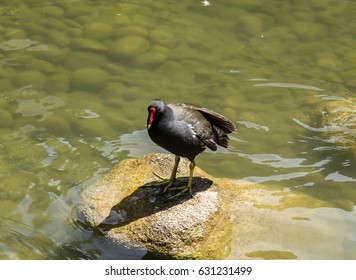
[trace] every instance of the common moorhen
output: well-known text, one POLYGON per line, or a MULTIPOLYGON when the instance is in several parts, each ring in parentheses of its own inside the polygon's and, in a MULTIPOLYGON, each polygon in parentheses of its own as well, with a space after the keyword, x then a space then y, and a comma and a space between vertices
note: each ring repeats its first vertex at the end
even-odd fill
POLYGON ((171 187, 175 179, 180 157, 187 157, 190 161, 190 172, 187 186, 183 187, 176 197, 189 190, 190 195, 192 196, 192 186, 193 172, 195 165, 194 159, 200 153, 206 149, 206 147, 214 151, 217 149, 217 145, 224 147, 228 147, 228 138, 227 134, 233 132, 236 128, 234 124, 225 117, 209 109, 185 103, 174 103, 166 105, 161 99, 154 99, 149 103, 148 108, 147 130, 150 137, 153 142, 175 155, 175 164, 169 179, 162 179, 163 181, 157 184, 149 184, 156 186, 165 186, 164 193, 168 189, 178 189, 171 187))

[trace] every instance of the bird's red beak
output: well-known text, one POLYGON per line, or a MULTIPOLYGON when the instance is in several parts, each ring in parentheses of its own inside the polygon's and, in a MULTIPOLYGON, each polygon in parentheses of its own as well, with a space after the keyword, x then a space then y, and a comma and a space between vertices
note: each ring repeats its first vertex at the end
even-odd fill
POLYGON ((153 122, 156 111, 156 109, 154 108, 150 108, 149 110, 149 114, 147 124, 147 129, 150 129, 152 122, 153 122))

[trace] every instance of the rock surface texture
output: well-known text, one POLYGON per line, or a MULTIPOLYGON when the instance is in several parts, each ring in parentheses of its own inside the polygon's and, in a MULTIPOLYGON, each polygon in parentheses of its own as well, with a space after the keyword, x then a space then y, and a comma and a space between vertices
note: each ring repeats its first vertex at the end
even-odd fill
POLYGON ((334 101, 330 103, 327 107, 320 108, 318 112, 321 112, 322 120, 322 124, 325 128, 324 134, 328 142, 332 143, 345 149, 352 149, 355 153, 356 149, 356 98, 350 98, 350 99, 339 101, 334 101))
MULTIPOLYGON (((232 180, 213 178, 197 167, 193 181, 193 199, 187 194, 174 198, 175 191, 171 190, 163 194, 163 188, 144 186, 148 183, 159 180, 153 173, 168 177, 174 163, 174 156, 163 154, 149 154, 141 158, 124 160, 114 167, 109 173, 96 183, 84 190, 79 207, 80 212, 83 213, 89 223, 115 241, 128 246, 136 246, 145 248, 150 255, 157 258, 182 259, 223 259, 228 257, 231 249, 232 230, 230 210, 230 199, 224 189, 238 188, 242 185, 232 180)), ((187 183, 187 175, 189 171, 189 161, 183 159, 179 167, 175 184, 179 187, 187 183)))

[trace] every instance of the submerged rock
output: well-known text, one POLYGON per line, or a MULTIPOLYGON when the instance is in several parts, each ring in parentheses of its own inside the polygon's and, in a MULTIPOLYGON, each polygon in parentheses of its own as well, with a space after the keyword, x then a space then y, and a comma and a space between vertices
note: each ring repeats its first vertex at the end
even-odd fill
POLYGON ((130 59, 140 54, 145 52, 149 49, 150 45, 149 41, 146 39, 142 37, 138 36, 126 36, 126 37, 118 39, 118 40, 112 43, 110 51, 111 51, 112 55, 119 58, 130 59))
POLYGON ((324 134, 327 139, 327 141, 333 143, 338 146, 356 151, 356 98, 352 98, 347 100, 337 101, 330 102, 327 107, 323 107, 319 109, 322 119, 322 124, 325 128, 324 134))
MULTIPOLYGON (((168 178, 174 162, 174 156, 163 154, 149 154, 141 158, 124 160, 98 182, 84 190, 79 207, 89 223, 115 241, 128 246, 136 246, 146 248, 149 255, 156 258, 187 259, 223 259, 228 257, 231 249, 232 229, 229 196, 224 191, 225 186, 238 188, 239 184, 232 180, 213 178, 199 168, 194 169, 193 189, 194 197, 190 198, 188 193, 172 199, 176 191, 170 190, 163 194, 163 188, 157 187, 149 187, 144 185, 158 179, 153 173, 154 172, 168 178)), ((189 161, 182 159, 175 184, 179 186, 186 184, 189 171, 189 161)))
POLYGON ((98 89, 104 87, 108 81, 109 77, 109 75, 104 71, 100 69, 87 67, 88 68, 84 68, 76 70, 72 72, 71 81, 71 85, 75 87, 76 88, 88 90, 93 89, 98 89))

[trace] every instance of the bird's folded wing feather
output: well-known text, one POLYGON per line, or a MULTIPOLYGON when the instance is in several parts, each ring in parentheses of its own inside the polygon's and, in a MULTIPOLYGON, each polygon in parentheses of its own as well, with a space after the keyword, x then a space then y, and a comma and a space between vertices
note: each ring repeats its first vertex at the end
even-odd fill
POLYGON ((236 128, 234 124, 224 116, 212 110, 194 105, 193 104, 181 103, 175 103, 171 105, 173 105, 184 108, 194 110, 196 110, 203 114, 206 119, 211 123, 222 130, 226 133, 230 133, 236 130, 236 128))
POLYGON ((175 103, 173 104, 169 104, 170 107, 175 109, 175 112, 180 112, 176 115, 180 117, 177 121, 183 122, 190 128, 192 132, 202 143, 202 144, 215 151, 217 148, 216 144, 213 138, 212 125, 206 118, 203 113, 190 106, 184 103, 175 103))

